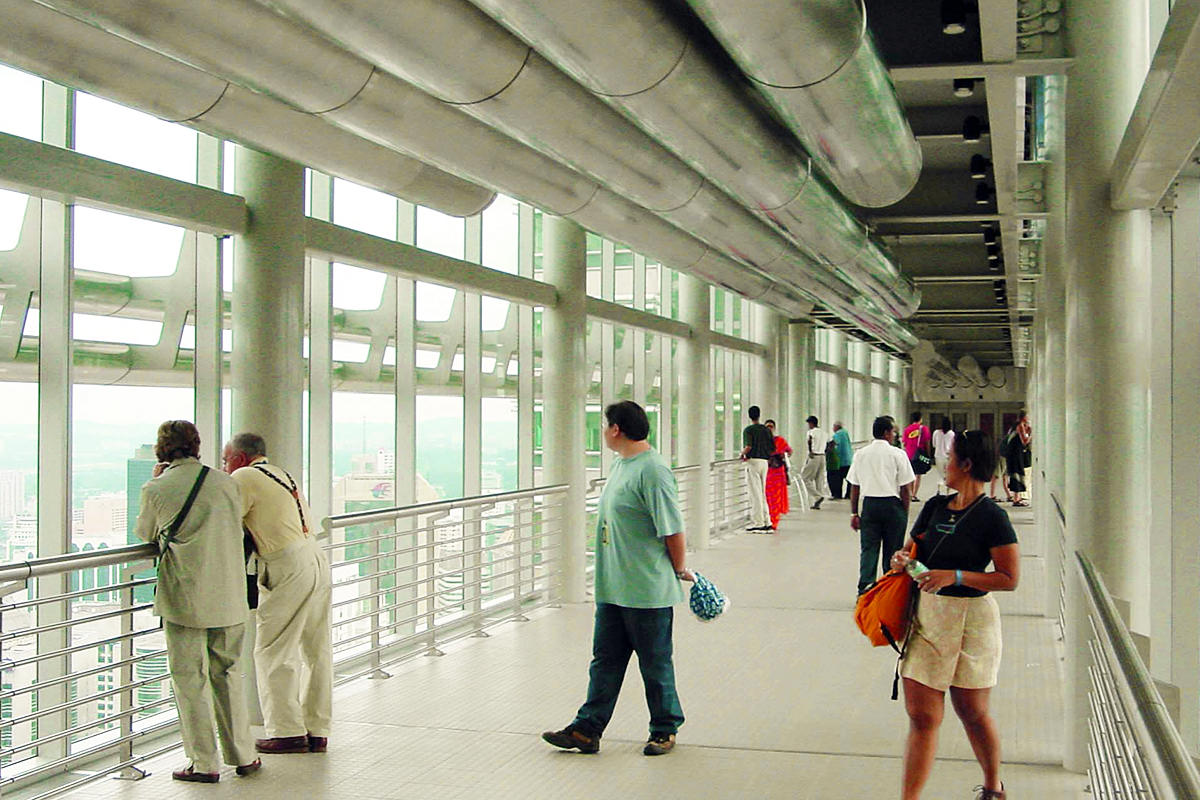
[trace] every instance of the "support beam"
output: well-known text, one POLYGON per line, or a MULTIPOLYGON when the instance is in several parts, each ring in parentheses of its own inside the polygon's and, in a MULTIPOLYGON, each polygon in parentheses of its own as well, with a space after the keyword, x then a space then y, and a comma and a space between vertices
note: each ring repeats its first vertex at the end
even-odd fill
POLYGON ((0 188, 11 190, 66 204, 78 204, 141 217, 219 235, 245 232, 247 225, 246 202, 240 197, 121 165, 59 147, 0 132, 0 188))
POLYGON ((710 285, 682 272, 679 276, 679 298, 680 316, 691 328, 693 335, 680 346, 678 370, 679 378, 679 449, 681 466, 701 466, 690 489, 689 517, 686 524, 689 543, 698 550, 709 547, 711 522, 709 465, 713 458, 713 445, 715 434, 714 394, 710 355, 712 348, 710 285))

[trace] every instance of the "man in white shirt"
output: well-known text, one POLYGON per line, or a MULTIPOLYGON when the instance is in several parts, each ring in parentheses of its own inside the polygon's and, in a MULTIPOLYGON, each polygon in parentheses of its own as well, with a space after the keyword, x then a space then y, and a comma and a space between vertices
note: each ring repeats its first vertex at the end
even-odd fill
POLYGON ((265 440, 255 433, 239 433, 224 447, 223 466, 240 489, 242 523, 255 540, 260 599, 254 652, 267 738, 255 740, 256 749, 264 754, 326 752, 331 721, 332 663, 331 644, 331 578, 328 560, 317 542, 310 509, 289 472, 267 461, 265 440))
POLYGON ((818 418, 810 415, 806 420, 809 429, 807 433, 807 445, 805 461, 801 469, 801 478, 809 494, 815 498, 811 509, 819 509, 828 490, 825 479, 825 449, 829 440, 828 436, 819 426, 818 418))
POLYGON ((851 527, 860 533, 860 567, 857 591, 860 595, 875 581, 881 554, 886 560, 903 545, 913 482, 916 476, 904 451, 893 446, 896 430, 892 417, 882 416, 875 419, 873 426, 873 442, 856 453, 847 478, 850 485, 851 527), (862 503, 861 517, 859 511, 860 499, 862 503))

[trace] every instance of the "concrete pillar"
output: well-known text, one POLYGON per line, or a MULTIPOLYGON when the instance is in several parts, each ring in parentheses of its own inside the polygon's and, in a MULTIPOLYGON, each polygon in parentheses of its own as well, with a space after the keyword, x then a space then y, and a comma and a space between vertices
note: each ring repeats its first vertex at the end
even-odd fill
POLYGON ((787 419, 786 436, 793 447, 803 451, 796 443, 804 444, 803 434, 807 429, 805 418, 810 415, 814 395, 813 388, 815 377, 815 338, 813 324, 805 322, 792 322, 788 325, 787 340, 788 351, 787 400, 787 419))
POLYGON ((235 239, 232 314, 233 351, 231 361, 233 432, 252 431, 264 436, 272 462, 286 468, 300 483, 302 474, 302 393, 305 387, 305 366, 303 358, 305 257, 304 240, 304 169, 297 164, 239 146, 235 158, 235 192, 245 197, 249 211, 249 225, 245 234, 235 239))
MULTIPOLYGON (((1069 553, 1078 548, 1090 556, 1114 597, 1129 604, 1132 628, 1144 630, 1148 614, 1148 568, 1146 528, 1148 447, 1147 440, 1150 347, 1149 334, 1149 212, 1113 210, 1108 202, 1111 165, 1147 71, 1146 0, 1082 0, 1068 5, 1066 25, 1076 62, 1069 79, 1066 122, 1070 148, 1067 152, 1066 367, 1066 513, 1069 553)), ((1065 767, 1084 772, 1087 764, 1088 631, 1081 585, 1071 564, 1067 606, 1065 767)))
POLYGON ((684 465, 699 465, 701 469, 691 487, 687 531, 688 542, 697 549, 705 549, 709 546, 711 524, 709 465, 713 459, 715 429, 714 388, 712 384, 710 355, 711 349, 710 286, 688 275, 679 274, 680 319, 691 327, 691 337, 679 346, 679 441, 680 462, 684 465))
POLYGON ((1060 615, 1061 569, 1060 550, 1061 524, 1052 495, 1061 502, 1065 496, 1065 456, 1067 448, 1065 415, 1066 401, 1066 332, 1065 290, 1066 274, 1066 163, 1065 99, 1066 78, 1050 75, 1046 80, 1045 106, 1048 165, 1045 175, 1047 206, 1050 210, 1042 251, 1043 271, 1038 317, 1044 320, 1043 348, 1037 369, 1043 385, 1039 412, 1042 422, 1034 431, 1033 447, 1040 470, 1045 476, 1035 507, 1046 544, 1045 614, 1053 619, 1060 615))
POLYGON ((586 499, 586 407, 588 374, 586 356, 586 243, 584 230, 571 221, 547 214, 543 218, 543 259, 544 279, 558 290, 558 304, 543 311, 543 478, 546 484, 568 484, 562 511, 564 598, 568 603, 586 601, 586 499))

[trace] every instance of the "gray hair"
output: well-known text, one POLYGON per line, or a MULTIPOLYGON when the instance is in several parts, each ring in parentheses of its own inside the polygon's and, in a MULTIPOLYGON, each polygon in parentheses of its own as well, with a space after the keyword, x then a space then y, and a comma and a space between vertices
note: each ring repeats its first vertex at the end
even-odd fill
POLYGON ((244 432, 234 435, 230 441, 230 446, 232 450, 242 453, 252 458, 267 455, 267 450, 265 441, 263 437, 254 433, 244 432))

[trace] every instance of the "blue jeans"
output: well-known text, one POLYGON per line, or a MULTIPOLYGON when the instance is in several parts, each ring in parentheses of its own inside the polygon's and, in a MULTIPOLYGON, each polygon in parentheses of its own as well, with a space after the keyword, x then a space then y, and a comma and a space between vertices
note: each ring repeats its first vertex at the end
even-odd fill
POLYGON ((587 698, 572 725, 588 736, 600 736, 611 719, 631 654, 636 651, 650 715, 650 733, 674 734, 685 719, 676 691, 672 655, 673 608, 669 607, 645 609, 624 607, 605 603, 597 603, 595 615, 593 646, 593 657, 589 670, 589 685, 587 698))

